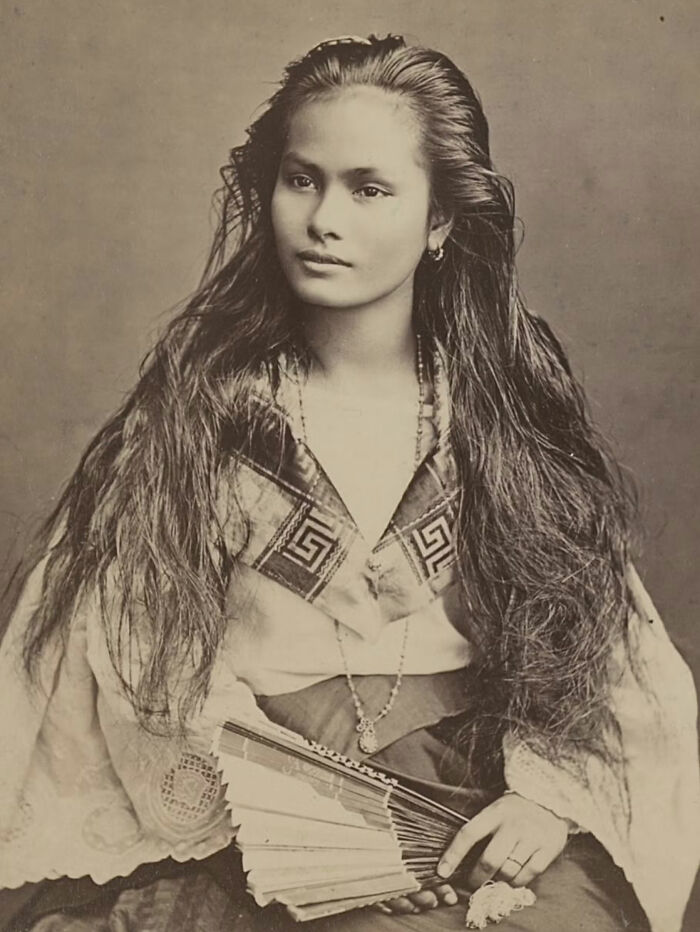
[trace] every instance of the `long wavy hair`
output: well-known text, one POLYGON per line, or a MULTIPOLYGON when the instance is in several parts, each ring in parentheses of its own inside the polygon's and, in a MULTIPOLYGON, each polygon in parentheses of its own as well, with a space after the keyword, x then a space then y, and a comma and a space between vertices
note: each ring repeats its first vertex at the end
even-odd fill
POLYGON ((451 435, 460 488, 456 533, 464 631, 475 647, 476 659, 470 671, 476 705, 461 739, 472 752, 486 734, 493 749, 508 730, 553 760, 584 752, 609 755, 608 664, 613 645, 625 642, 630 598, 624 578, 634 501, 593 425, 562 348, 546 323, 526 310, 516 287, 513 189, 491 164, 487 123, 479 99, 461 71, 444 55, 391 37, 320 46, 288 66, 282 84, 222 170, 218 226, 200 286, 143 363, 138 384, 89 445, 44 529, 37 549, 48 550, 41 600, 26 631, 25 662, 31 676, 47 643, 65 634, 81 599, 100 593, 106 637, 114 667, 146 727, 173 727, 195 711, 207 695, 211 673, 227 624, 225 597, 238 555, 223 548, 218 488, 236 458, 229 442, 232 424, 247 426, 251 382, 266 370, 275 384, 285 348, 303 349, 292 296, 278 262, 270 219, 270 202, 290 120, 304 102, 355 85, 372 85, 402 99, 419 121, 435 206, 454 219, 441 264, 421 261, 415 275, 415 328, 444 348, 451 405, 451 435))

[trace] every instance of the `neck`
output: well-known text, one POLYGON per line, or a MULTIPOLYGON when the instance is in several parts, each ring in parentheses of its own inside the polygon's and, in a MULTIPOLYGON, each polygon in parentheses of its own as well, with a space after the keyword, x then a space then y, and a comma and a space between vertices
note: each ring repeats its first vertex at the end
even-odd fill
POLYGON ((307 342, 313 355, 312 378, 323 381, 339 390, 357 391, 360 395, 378 392, 398 393, 415 382, 416 343, 411 320, 411 303, 401 308, 376 304, 359 309, 304 307, 304 328, 307 342))

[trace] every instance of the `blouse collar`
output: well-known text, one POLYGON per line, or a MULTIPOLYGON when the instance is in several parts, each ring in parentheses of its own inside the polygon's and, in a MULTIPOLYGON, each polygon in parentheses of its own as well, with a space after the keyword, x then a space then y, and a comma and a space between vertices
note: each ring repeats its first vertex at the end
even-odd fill
POLYGON ((243 563, 285 586, 365 637, 376 637, 387 622, 406 616, 429 603, 454 581, 456 554, 453 539, 457 502, 456 469, 449 442, 449 395, 445 386, 443 357, 436 353, 434 396, 437 439, 416 470, 379 541, 373 546, 364 539, 338 491, 303 438, 298 388, 293 367, 283 360, 279 390, 274 392, 268 378, 260 378, 251 397, 252 417, 247 435, 234 445, 235 469, 231 486, 232 514, 246 513, 245 534, 240 533, 240 520, 229 522, 229 545, 243 563))

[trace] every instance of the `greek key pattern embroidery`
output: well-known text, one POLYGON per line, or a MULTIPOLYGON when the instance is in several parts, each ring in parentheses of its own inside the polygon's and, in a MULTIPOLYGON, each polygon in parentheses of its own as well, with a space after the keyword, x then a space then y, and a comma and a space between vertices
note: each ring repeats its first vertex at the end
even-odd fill
POLYGON ((326 519, 315 510, 307 513, 285 543, 284 548, 280 551, 282 555, 312 573, 316 573, 327 559, 337 541, 335 529, 330 521, 326 519))
POLYGON ((451 529, 445 514, 436 517, 426 525, 416 529, 412 533, 412 539, 417 551, 423 562, 428 578, 432 578, 448 567, 454 561, 455 553, 451 529))

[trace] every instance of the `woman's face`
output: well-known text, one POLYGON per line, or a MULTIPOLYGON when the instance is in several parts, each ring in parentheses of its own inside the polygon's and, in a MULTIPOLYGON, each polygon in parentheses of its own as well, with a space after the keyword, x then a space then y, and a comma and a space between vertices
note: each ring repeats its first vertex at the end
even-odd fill
POLYGON ((280 264, 294 292, 305 304, 330 308, 364 308, 402 290, 411 298, 414 271, 426 247, 430 228, 430 181, 421 159, 418 123, 409 108, 395 95, 374 87, 352 87, 303 105, 292 119, 270 207, 280 264))

